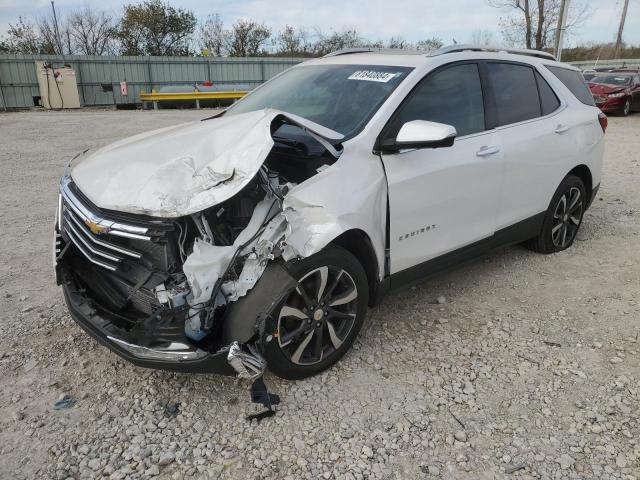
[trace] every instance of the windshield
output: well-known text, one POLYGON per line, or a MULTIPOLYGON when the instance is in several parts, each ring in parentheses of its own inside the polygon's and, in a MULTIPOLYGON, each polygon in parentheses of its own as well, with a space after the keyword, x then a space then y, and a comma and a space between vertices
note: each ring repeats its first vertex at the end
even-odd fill
POLYGON ((597 76, 590 80, 591 83, 605 84, 612 85, 618 85, 622 86, 629 85, 631 80, 631 76, 609 75, 604 76, 597 76))
POLYGON ((312 65, 291 68, 235 104, 226 111, 227 115, 239 114, 266 108, 272 108, 298 115, 342 134, 347 138, 356 134, 366 123, 391 93, 413 68, 405 67, 366 65, 312 65))

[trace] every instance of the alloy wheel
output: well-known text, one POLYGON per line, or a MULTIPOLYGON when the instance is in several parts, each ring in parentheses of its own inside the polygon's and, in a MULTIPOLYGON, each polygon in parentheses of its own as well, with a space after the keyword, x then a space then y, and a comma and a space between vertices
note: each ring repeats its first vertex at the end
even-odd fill
POLYGON ((628 98, 624 105, 623 110, 623 115, 626 116, 630 113, 630 101, 628 98))
POLYGON ((578 187, 572 187, 561 196, 555 208, 553 218, 553 224, 551 232, 553 245, 558 248, 564 248, 571 244, 576 235, 582 219, 583 209, 583 201, 581 191, 578 187))
POLYGON ((355 282, 349 273, 343 269, 332 266, 321 266, 304 275, 298 282, 296 289, 291 292, 285 301, 279 313, 277 329, 278 343, 281 350, 292 363, 300 365, 315 365, 330 356, 339 349, 352 330, 356 317, 358 293, 355 282))

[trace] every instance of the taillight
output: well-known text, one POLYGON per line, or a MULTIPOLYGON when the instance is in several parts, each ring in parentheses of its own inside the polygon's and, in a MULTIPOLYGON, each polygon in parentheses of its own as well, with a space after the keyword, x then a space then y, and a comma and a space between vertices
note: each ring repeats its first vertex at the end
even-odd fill
POLYGON ((604 113, 600 112, 598 116, 598 119, 603 132, 603 133, 607 131, 606 130, 608 125, 608 119, 606 115, 604 113))

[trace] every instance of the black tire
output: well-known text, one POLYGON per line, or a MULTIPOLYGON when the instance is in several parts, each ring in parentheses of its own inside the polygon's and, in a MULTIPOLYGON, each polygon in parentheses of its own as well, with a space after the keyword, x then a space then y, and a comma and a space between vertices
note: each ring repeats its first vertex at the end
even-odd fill
POLYGON ((628 98, 622 108, 620 112, 621 115, 625 117, 628 116, 631 110, 631 100, 628 98))
POLYGON ((300 295, 300 288, 293 289, 282 303, 274 310, 273 317, 277 327, 277 334, 265 344, 264 354, 269 370, 279 377, 292 380, 307 378, 327 369, 336 362, 349 350, 361 328, 367 312, 369 292, 367 278, 363 267, 351 253, 339 246, 331 246, 307 258, 291 262, 287 266, 290 273, 298 282, 305 295, 300 295), (317 294, 321 289, 323 294, 317 294))
POLYGON ((553 196, 545 216, 540 234, 524 243, 526 247, 536 252, 546 254, 558 252, 567 249, 573 244, 582 221, 588 201, 584 184, 578 176, 568 175, 563 180, 553 196), (577 192, 579 197, 575 198, 577 192))

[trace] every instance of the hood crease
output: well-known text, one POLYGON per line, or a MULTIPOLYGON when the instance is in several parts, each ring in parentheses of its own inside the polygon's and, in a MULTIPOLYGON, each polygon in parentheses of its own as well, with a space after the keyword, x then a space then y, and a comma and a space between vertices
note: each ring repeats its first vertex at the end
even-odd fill
POLYGON ((318 136, 334 142, 342 138, 341 134, 307 120, 272 108, 237 115, 223 116, 203 122, 197 121, 148 132, 119 141, 98 150, 71 167, 70 174, 79 189, 98 207, 111 210, 167 218, 173 218, 198 212, 229 199, 245 187, 256 174, 273 148, 272 124, 279 116, 318 136))

